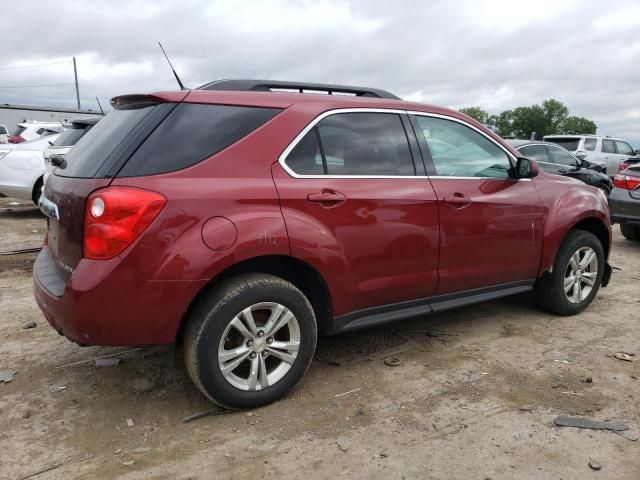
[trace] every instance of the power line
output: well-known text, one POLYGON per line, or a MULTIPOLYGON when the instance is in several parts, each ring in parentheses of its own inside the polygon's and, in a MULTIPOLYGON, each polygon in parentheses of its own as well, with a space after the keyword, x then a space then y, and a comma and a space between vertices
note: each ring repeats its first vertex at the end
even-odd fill
POLYGON ((0 88, 10 89, 13 88, 29 88, 46 87, 67 86, 71 85, 75 85, 75 83, 60 83, 58 84, 52 84, 30 85, 20 85, 4 86, 0 86, 0 88))
POLYGON ((45 66, 61 64, 65 63, 69 63, 68 59, 67 61, 61 61, 48 63, 32 65, 18 66, 8 66, 0 67, 0 70, 11 70, 16 69, 33 68, 45 66))

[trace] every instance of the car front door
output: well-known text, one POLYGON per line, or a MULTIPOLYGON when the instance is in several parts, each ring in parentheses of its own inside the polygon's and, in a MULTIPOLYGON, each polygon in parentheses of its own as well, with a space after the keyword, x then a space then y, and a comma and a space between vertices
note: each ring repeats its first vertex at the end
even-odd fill
POLYGON ((634 150, 627 142, 619 140, 615 140, 616 152, 616 163, 615 170, 610 173, 614 174, 617 173, 619 170, 620 163, 629 158, 634 156, 634 150))
POLYGON ((427 163, 428 173, 438 199, 441 242, 437 295, 485 287, 530 284, 537 276, 541 255, 544 212, 532 180, 510 178, 513 158, 503 147, 478 129, 460 120, 448 117, 416 113, 413 118, 420 145, 427 163))
POLYGON ((399 111, 345 111, 336 110, 320 117, 310 124, 285 151, 272 170, 289 236, 292 254, 315 267, 329 283, 332 295, 334 317, 360 309, 431 296, 437 284, 439 243, 438 209, 435 193, 425 173, 416 142, 405 114, 399 111))

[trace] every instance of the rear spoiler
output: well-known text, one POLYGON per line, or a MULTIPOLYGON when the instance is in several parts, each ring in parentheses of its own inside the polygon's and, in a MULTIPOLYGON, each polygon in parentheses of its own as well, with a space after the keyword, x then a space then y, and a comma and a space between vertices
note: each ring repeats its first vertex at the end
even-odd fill
POLYGON ((174 92, 161 92, 150 94, 132 94, 113 97, 110 101, 111 106, 115 109, 120 110, 136 109, 156 105, 160 103, 180 103, 186 97, 189 92, 187 89, 186 91, 174 92))

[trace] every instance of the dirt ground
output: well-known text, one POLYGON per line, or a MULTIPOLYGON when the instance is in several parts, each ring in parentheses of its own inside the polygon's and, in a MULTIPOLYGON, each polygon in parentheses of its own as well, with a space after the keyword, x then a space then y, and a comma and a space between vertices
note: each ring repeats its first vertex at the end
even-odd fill
MULTIPOLYGON (((45 321, 32 298, 31 269, 36 253, 0 255, 0 370, 15 370, 13 381, 0 384, 0 478, 40 480, 82 478, 160 479, 318 478, 419 479, 640 479, 640 408, 640 361, 628 362, 611 357, 616 352, 640 353, 640 244, 624 240, 616 226, 611 262, 616 268, 609 288, 603 289, 587 311, 575 317, 561 318, 536 310, 528 294, 398 323, 387 329, 357 333, 348 342, 394 333, 409 339, 396 367, 385 364, 385 352, 339 366, 316 360, 299 386, 282 401, 252 412, 220 413, 183 424, 183 417, 213 409, 190 382, 178 352, 172 360, 170 348, 137 349, 80 347, 59 336, 45 321), (631 429, 623 433, 555 427, 553 421, 559 414, 625 422, 631 429), (123 361, 117 366, 96 366, 92 359, 115 353, 123 361), (588 462, 599 462, 601 470, 592 469, 588 462), (453 335, 429 336, 427 330, 453 335), (35 320, 36 328, 23 328, 35 320)), ((40 245, 46 225, 36 208, 0 198, 0 252, 40 245)), ((322 340, 325 349, 345 339, 322 340)))

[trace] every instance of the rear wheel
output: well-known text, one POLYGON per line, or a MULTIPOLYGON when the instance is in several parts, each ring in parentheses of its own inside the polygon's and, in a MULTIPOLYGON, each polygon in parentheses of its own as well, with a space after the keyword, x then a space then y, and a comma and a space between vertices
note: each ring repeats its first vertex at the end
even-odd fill
POLYGON ((640 241, 640 227, 638 226, 626 224, 620 224, 620 229, 623 236, 629 240, 640 241))
POLYGON ((231 279, 205 297, 194 310, 188 321, 185 338, 185 360, 188 372, 196 385, 209 399, 225 407, 237 409, 254 408, 271 402, 283 396, 296 385, 309 367, 315 350, 317 335, 316 321, 312 307, 302 292, 289 282, 274 276, 262 274, 246 274, 231 279))
POLYGON ((566 236, 559 249, 551 272, 546 272, 536 283, 534 292, 537 302, 544 308, 560 315, 572 315, 582 312, 592 301, 600 287, 605 269, 605 261, 604 250, 598 238, 590 232, 578 230, 573 230, 566 236))

